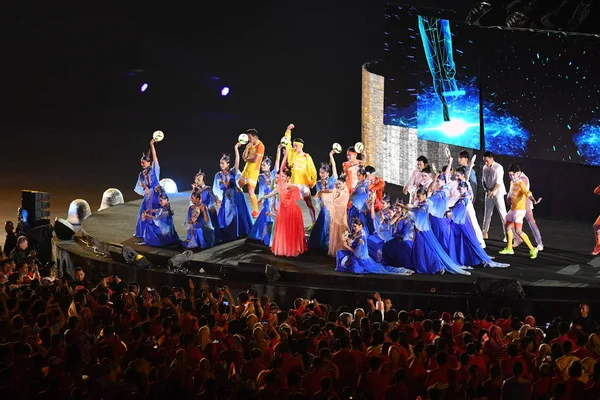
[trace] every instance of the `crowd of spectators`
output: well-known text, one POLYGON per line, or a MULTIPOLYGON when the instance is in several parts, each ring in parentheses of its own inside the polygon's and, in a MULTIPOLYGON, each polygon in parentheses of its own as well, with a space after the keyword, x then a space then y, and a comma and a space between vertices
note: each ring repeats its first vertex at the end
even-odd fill
POLYGON ((558 318, 540 329, 532 316, 520 319, 505 307, 496 318, 479 309, 475 314, 395 310, 391 300, 376 293, 362 308, 351 309, 318 303, 318 299, 296 299, 287 311, 254 290, 239 293, 234 299, 228 288, 196 288, 191 278, 188 287, 142 287, 110 275, 91 285, 80 267, 69 280, 55 278, 51 268, 37 268, 29 264, 16 270, 10 257, 2 261, 2 285, 0 289, 0 393, 6 399, 173 399, 374 399, 600 399, 600 342, 587 304, 581 304, 579 316, 571 321, 558 318))

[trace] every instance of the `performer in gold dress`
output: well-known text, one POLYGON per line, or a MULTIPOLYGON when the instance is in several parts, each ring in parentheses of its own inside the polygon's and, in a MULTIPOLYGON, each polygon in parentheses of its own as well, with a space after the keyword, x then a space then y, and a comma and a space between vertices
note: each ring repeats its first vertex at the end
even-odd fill
POLYGON ((299 187, 301 196, 305 201, 310 211, 312 222, 315 223, 315 209, 312 203, 311 190, 315 185, 317 181, 317 172, 313 161, 310 155, 304 152, 304 141, 299 138, 295 138, 292 142, 291 137, 291 131, 296 127, 291 123, 287 128, 285 135, 289 140, 286 146, 288 160, 287 161, 288 166, 291 167, 292 175, 289 182, 299 187))
POLYGON ((265 146, 259 139, 257 129, 249 129, 245 132, 248 136, 249 141, 243 153, 242 157, 246 163, 242 173, 242 176, 238 183, 240 187, 247 185, 248 192, 252 203, 252 217, 255 218, 258 216, 258 204, 255 192, 261 165, 265 152, 265 146))

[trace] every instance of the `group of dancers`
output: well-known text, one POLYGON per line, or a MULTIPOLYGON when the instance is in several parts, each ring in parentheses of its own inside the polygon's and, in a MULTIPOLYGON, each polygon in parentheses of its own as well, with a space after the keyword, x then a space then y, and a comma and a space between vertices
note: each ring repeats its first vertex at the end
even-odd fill
POLYGON ((469 154, 463 151, 458 155, 459 167, 452 169, 453 159, 448 152, 447 165, 438 172, 423 155, 417 159, 417 167, 403 189, 408 198, 406 203, 399 199, 393 202, 385 192, 385 183, 372 166, 364 165, 360 158, 362 143, 348 147, 340 175, 334 157, 342 149, 337 143, 329 153, 329 159, 317 169, 311 156, 304 151, 304 140, 291 137, 295 126, 290 123, 277 149, 275 160, 265 155, 265 148, 256 130, 250 128, 234 146, 234 159, 225 153, 220 159, 220 170, 215 175, 212 186, 206 185, 206 172, 200 171, 195 175, 186 222, 186 239, 181 241, 175 229, 168 196, 159 184, 160 168, 153 139, 150 144, 150 151, 142 156, 136 192, 144 197, 139 212, 135 236, 150 246, 172 246, 181 244, 188 248, 210 248, 216 244, 246 237, 260 241, 269 246, 274 255, 295 257, 309 250, 323 251, 336 258, 336 271, 362 274, 371 273, 408 275, 414 273, 434 274, 439 273, 467 274, 475 266, 508 267, 495 261, 484 251, 493 209, 497 208, 504 225, 506 247, 500 254, 514 254, 514 248, 524 242, 528 247, 530 258, 536 258, 543 245, 532 211, 538 202, 529 190, 529 181, 519 164, 512 164, 508 170, 511 184, 508 196, 510 211, 506 211, 505 203, 504 170, 489 151, 484 154, 485 164, 481 181, 486 191, 483 231, 479 226, 473 205, 477 181, 469 154), (304 199, 310 214, 312 226, 307 239, 302 211, 297 201, 304 199), (522 229, 523 220, 528 220, 537 243, 536 248, 522 229), (243 192, 244 185, 249 193, 250 205, 246 201, 243 192), (239 171, 240 157, 245 163, 244 169, 239 171), (240 147, 245 145, 241 155, 240 147))

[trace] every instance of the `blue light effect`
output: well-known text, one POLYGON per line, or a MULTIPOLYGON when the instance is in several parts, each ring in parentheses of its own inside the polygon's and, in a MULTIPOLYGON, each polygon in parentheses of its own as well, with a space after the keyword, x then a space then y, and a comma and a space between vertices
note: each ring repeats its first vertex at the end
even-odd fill
POLYGON ((221 91, 221 95, 223 96, 227 96, 230 92, 230 91, 229 87, 223 87, 221 91))
POLYGON ((521 157, 527 155, 527 145, 531 134, 524 128, 521 120, 516 116, 511 115, 493 103, 486 101, 483 104, 483 108, 485 135, 485 146, 488 151, 498 154, 521 157))
POLYGON ((147 83, 145 83, 141 86, 140 90, 141 92, 145 92, 149 86, 147 83))
POLYGON ((445 121, 438 95, 434 87, 431 83, 427 85, 422 83, 422 88, 417 98, 417 116, 418 138, 421 139, 445 143, 468 148, 481 149, 480 136, 479 93, 477 78, 473 77, 466 81, 456 80, 456 85, 462 89, 456 90, 465 93, 461 96, 446 98, 446 100, 450 121, 445 121))
POLYGON ((573 136, 572 139, 577 148, 577 152, 584 161, 584 163, 591 165, 600 166, 600 120, 595 120, 590 123, 582 125, 578 133, 573 136))

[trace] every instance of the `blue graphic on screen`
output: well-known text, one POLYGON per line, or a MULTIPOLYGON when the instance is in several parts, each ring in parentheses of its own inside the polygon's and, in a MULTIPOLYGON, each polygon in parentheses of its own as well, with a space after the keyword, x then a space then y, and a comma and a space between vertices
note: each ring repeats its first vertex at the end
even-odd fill
POLYGON ((578 133, 573 136, 573 141, 577 148, 577 152, 584 162, 588 164, 600 166, 600 120, 596 119, 590 123, 583 124, 578 133))
POLYGON ((392 11, 385 15, 388 21, 386 49, 389 53, 389 59, 398 61, 388 69, 386 74, 384 124, 415 128, 419 139, 446 143, 467 148, 480 149, 480 103, 477 73, 478 69, 478 61, 474 42, 468 38, 471 27, 464 25, 457 28, 457 32, 451 32, 454 27, 448 20, 431 17, 418 16, 412 9, 389 7, 392 11))
POLYGON ((514 116, 490 102, 483 102, 483 112, 486 116, 485 125, 485 141, 486 149, 495 154, 502 154, 522 157, 527 155, 527 145, 530 134, 523 126, 522 122, 518 117, 514 116))

